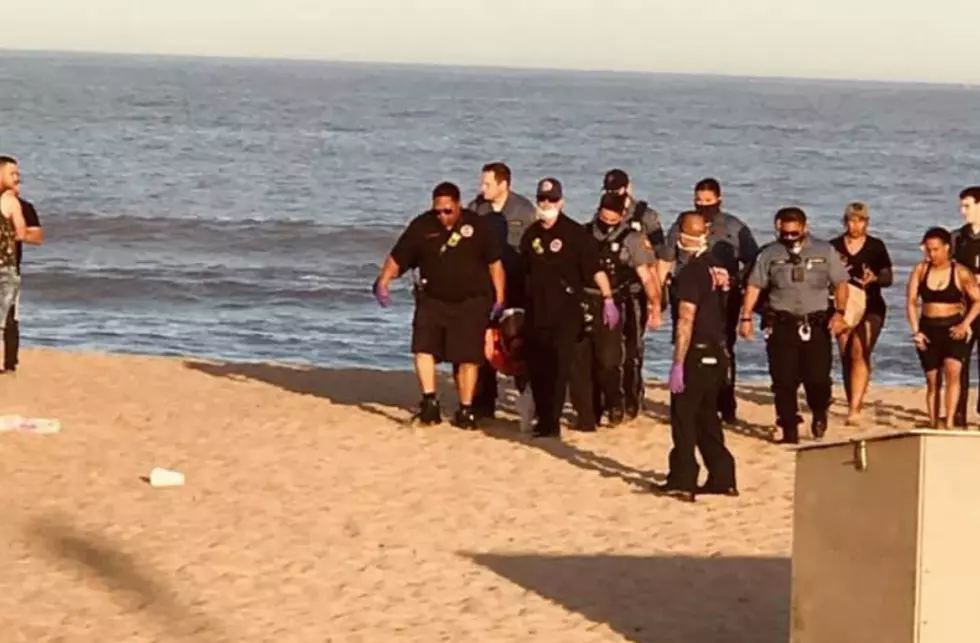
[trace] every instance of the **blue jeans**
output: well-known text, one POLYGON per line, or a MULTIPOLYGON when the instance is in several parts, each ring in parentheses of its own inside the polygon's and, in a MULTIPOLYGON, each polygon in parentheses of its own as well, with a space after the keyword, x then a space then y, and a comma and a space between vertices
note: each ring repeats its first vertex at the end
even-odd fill
POLYGON ((21 278, 14 267, 0 267, 0 329, 4 328, 10 310, 15 305, 20 288, 21 278))

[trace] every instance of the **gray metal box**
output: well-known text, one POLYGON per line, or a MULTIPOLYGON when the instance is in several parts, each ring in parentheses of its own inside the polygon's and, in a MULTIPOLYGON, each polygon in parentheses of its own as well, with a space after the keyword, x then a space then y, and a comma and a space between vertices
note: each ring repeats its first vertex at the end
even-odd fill
POLYGON ((798 448, 795 490, 791 623, 791 643, 978 643, 980 635, 980 433, 933 431, 911 431, 860 436, 839 442, 818 443, 798 448))

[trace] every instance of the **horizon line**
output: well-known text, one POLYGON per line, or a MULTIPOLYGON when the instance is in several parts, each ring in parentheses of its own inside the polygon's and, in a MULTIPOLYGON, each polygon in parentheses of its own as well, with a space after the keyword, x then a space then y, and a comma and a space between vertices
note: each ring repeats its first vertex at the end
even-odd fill
POLYGON ((689 71, 675 71, 596 67, 592 68, 525 65, 521 66, 486 63, 453 63, 406 61, 395 61, 380 59, 352 59, 311 56, 268 55, 254 56, 226 54, 192 54, 73 49, 44 49, 0 47, 0 54, 9 54, 25 56, 41 56, 48 55, 116 58, 123 57, 182 60, 272 63, 279 62, 359 66, 382 66, 412 68, 539 73, 593 74, 637 76, 660 76, 694 78, 698 77, 731 80, 749 80, 783 82, 808 82, 852 84, 912 85, 980 89, 980 81, 955 81, 825 76, 798 76, 774 74, 756 74, 689 71))

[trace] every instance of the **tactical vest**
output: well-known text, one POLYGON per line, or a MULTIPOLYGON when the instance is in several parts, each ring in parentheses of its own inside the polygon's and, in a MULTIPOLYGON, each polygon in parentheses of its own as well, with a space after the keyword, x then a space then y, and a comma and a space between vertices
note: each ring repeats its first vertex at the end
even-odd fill
MULTIPOLYGON (((600 246, 599 256, 601 269, 608 276, 612 290, 618 292, 640 283, 634 269, 629 266, 629 255, 624 243, 628 235, 634 231, 630 225, 621 225, 620 229, 603 240, 599 240, 600 246)), ((587 224, 588 233, 594 236, 595 232, 595 222, 587 224)))

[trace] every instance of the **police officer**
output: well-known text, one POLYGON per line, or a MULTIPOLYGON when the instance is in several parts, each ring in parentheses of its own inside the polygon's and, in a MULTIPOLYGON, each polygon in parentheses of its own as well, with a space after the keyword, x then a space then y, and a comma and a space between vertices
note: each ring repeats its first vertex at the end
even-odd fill
POLYGON ((532 433, 535 437, 560 437, 560 418, 565 398, 573 349, 584 325, 584 289, 593 284, 598 287, 602 298, 601 321, 608 330, 620 324, 619 310, 616 306, 608 277, 600 268, 597 244, 582 225, 569 218, 562 210, 564 204, 562 186, 556 178, 546 178, 539 182, 537 189, 537 221, 524 233, 520 248, 527 275, 525 327, 525 351, 528 373, 537 415, 537 423, 532 433))
POLYGON ((752 314, 762 289, 768 289, 770 322, 767 331, 767 351, 778 425, 782 431, 782 443, 795 444, 799 441, 798 426, 802 419, 798 414, 797 391, 802 381, 813 417, 811 430, 814 438, 821 438, 827 430, 827 415, 831 400, 832 338, 845 330, 844 314, 847 300, 849 275, 833 245, 809 236, 805 213, 797 207, 780 209, 776 216, 779 232, 779 243, 769 245, 761 251, 749 276, 738 330, 745 339, 751 339, 753 332, 752 314), (834 288, 834 312, 828 312, 827 293, 834 288))
MULTIPOLYGON (((955 262, 971 270, 976 275, 980 276, 980 185, 964 189, 960 194, 960 212, 966 224, 953 233, 953 254, 955 262)), ((954 421, 956 427, 963 428, 967 427, 967 405, 970 389, 970 361, 969 357, 964 361, 961 373, 961 389, 954 421)), ((980 332, 980 320, 973 323, 973 333, 970 342, 971 351, 976 346, 980 332)), ((980 414, 980 398, 978 398, 977 410, 980 414)), ((980 351, 978 351, 978 368, 980 368, 980 351)))
POLYGON ((709 251, 708 226, 703 215, 693 210, 680 215, 677 225, 677 246, 690 256, 675 278, 674 288, 678 303, 673 359, 668 382, 671 393, 670 409, 673 445, 669 458, 669 471, 666 483, 657 489, 693 503, 696 493, 710 494, 737 495, 734 458, 726 447, 719 417, 714 407, 719 390, 728 376, 729 353, 726 346, 725 312, 727 301, 723 287, 716 286, 718 262, 709 251), (697 447, 708 471, 707 481, 702 488, 697 487, 699 469, 695 454, 697 447))
MULTIPOLYGON (((627 419, 635 419, 641 412, 645 389, 642 375, 644 356, 644 332, 648 325, 650 305, 643 290, 627 299, 624 306, 625 355, 623 368, 625 412, 627 419)), ((603 181, 603 193, 625 196, 627 200, 626 220, 633 229, 644 233, 657 256, 664 251, 664 235, 659 213, 648 205, 646 201, 637 201, 633 195, 633 185, 629 176, 624 170, 616 168, 606 172, 603 181)), ((659 312, 664 307, 661 296, 658 300, 659 312)), ((655 327, 659 328, 660 323, 658 314, 655 327)), ((650 267, 656 271, 655 261, 650 267)))
MULTIPOLYGON (((734 354, 744 281, 743 277, 759 252, 759 247, 749 227, 737 217, 722 210, 721 191, 720 183, 714 178, 704 178, 696 184, 694 190, 694 209, 704 216, 709 226, 709 251, 714 257, 718 266, 727 271, 730 282, 725 311, 726 345, 731 358, 729 375, 719 393, 718 410, 725 424, 735 424, 737 417, 737 402, 735 392, 736 366, 734 354)), ((675 273, 689 258, 691 254, 677 251, 678 222, 674 222, 668 232, 660 267, 660 276, 666 282, 668 273, 675 273)), ((672 316, 676 319, 677 304, 672 296, 672 316)))
MULTIPOLYGON (((524 232, 535 220, 535 207, 528 199, 511 190, 512 176, 510 168, 502 162, 493 162, 482 166, 480 194, 469 204, 468 209, 488 218, 489 222, 498 233, 506 279, 506 304, 508 308, 523 308, 524 272, 520 264, 519 245, 524 232)), ((494 418, 498 390, 496 371, 485 361, 481 366, 473 407, 477 417, 494 418)))
POLYGON ((479 365, 484 361, 484 339, 488 319, 504 309, 505 277, 500 257, 499 239, 487 219, 461 208, 459 187, 451 183, 441 183, 432 192, 432 209, 414 218, 400 237, 387 257, 373 288, 376 299, 383 308, 391 304, 389 283, 409 269, 419 269, 421 278, 416 294, 416 308, 413 322, 412 351, 423 397, 416 419, 423 425, 439 424, 441 420, 440 406, 436 396, 436 363, 446 361, 458 364, 457 383, 460 405, 453 419, 454 426, 471 430, 477 426, 472 403, 479 365))
MULTIPOLYGON (((639 294, 645 292, 648 303, 649 325, 654 328, 660 325, 660 291, 653 266, 657 261, 652 246, 643 232, 634 230, 624 218, 627 206, 627 196, 607 193, 602 196, 595 219, 584 227, 598 241, 600 266, 608 277, 616 305, 624 323, 631 318, 638 320, 640 315, 624 315, 624 308, 635 305, 639 294)), ((624 340, 624 324, 609 328, 595 323, 584 329, 582 338, 577 345, 569 383, 569 394, 578 417, 577 430, 594 431, 604 411, 608 411, 610 426, 622 424, 624 417, 623 354, 631 348, 624 340)), ((603 299, 598 288, 585 287, 586 305, 590 319, 599 319, 603 299)), ((636 337, 642 335, 642 329, 630 329, 631 336, 636 337)))

